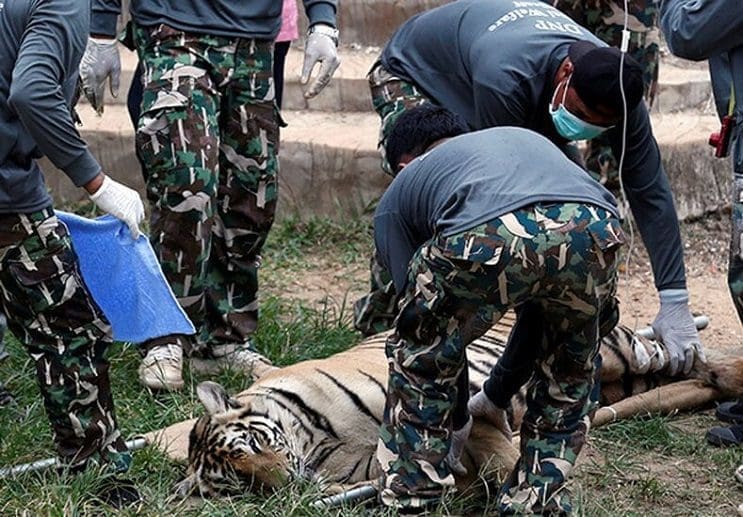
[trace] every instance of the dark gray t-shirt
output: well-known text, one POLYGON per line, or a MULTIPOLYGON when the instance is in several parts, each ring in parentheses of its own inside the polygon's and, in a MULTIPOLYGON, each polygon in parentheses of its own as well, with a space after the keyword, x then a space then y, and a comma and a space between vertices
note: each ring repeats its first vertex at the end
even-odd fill
POLYGON ((447 236, 467 230, 500 216, 539 201, 558 202, 580 202, 602 207, 617 215, 616 202, 613 195, 570 160, 547 139, 532 131, 513 127, 499 127, 466 134, 446 141, 407 165, 395 178, 381 199, 374 216, 375 241, 378 255, 382 263, 392 274, 396 290, 402 292, 409 262, 417 248, 435 235, 447 236))
MULTIPOLYGON (((524 127, 539 132, 561 147, 567 142, 557 134, 548 113, 548 107, 554 88, 552 83, 557 69, 567 54, 569 45, 576 40, 589 40, 600 46, 607 46, 562 13, 541 1, 497 0, 458 0, 413 17, 399 28, 382 53, 382 65, 395 75, 413 82, 435 102, 462 115, 472 129, 506 125, 524 127)), ((622 176, 629 203, 649 253, 658 289, 686 287, 683 252, 673 199, 644 102, 627 115, 627 135, 622 176)), ((620 157, 622 149, 622 123, 607 133, 615 157, 620 157)))
POLYGON ((51 200, 46 189, 43 176, 35 160, 44 155, 58 168, 64 171, 78 187, 85 184, 98 174, 100 167, 88 150, 73 123, 69 107, 77 84, 78 65, 86 45, 88 35, 89 5, 85 0, 0 0, 0 213, 28 213, 51 205, 51 200))
MULTIPOLYGON (((282 4, 281 0, 131 0, 130 10, 133 18, 139 25, 150 27, 165 24, 187 32, 217 36, 264 39, 274 39, 280 30, 282 4)), ((116 28, 116 19, 121 9, 121 0, 90 0, 93 16, 91 23, 91 33, 114 36, 116 28)), ((310 23, 323 23, 335 26, 337 0, 302 0, 310 23)))

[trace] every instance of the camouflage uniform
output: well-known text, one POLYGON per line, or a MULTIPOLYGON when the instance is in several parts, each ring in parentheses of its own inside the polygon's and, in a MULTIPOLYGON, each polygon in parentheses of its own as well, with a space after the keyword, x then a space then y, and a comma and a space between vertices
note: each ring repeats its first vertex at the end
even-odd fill
POLYGON ((150 237, 163 269, 176 296, 197 328, 196 342, 192 354, 209 357, 213 345, 248 343, 258 323, 257 272, 260 262, 259 254, 273 223, 277 199, 279 116, 275 105, 272 72, 272 41, 189 34, 164 25, 151 28, 134 27, 134 36, 143 70, 144 87, 142 109, 137 128, 136 143, 139 156, 145 167, 147 195, 152 207, 150 237))
MULTIPOLYGON (((406 110, 430 101, 415 85, 395 76, 382 67, 381 62, 376 62, 368 75, 374 109, 381 116, 381 124, 378 142, 378 147, 381 157, 381 165, 384 172, 392 176, 397 172, 392 170, 386 158, 385 147, 386 139, 397 118, 406 110)), ((371 279, 369 292, 354 303, 354 326, 365 335, 371 335, 391 329, 396 313, 396 294, 390 274, 378 262, 374 255, 370 260, 371 279)))
POLYGON ((37 377, 53 432, 56 446, 63 463, 75 467, 82 466, 92 457, 109 463, 117 471, 125 471, 131 463, 131 457, 117 427, 108 374, 109 364, 103 355, 110 342, 110 325, 82 282, 77 259, 66 228, 50 208, 27 214, 0 214, 0 286, 3 312, 7 315, 10 330, 25 346, 35 362, 37 377))
MULTIPOLYGON (((634 58, 642 65, 644 72, 645 99, 650 108, 657 93, 658 78, 659 44, 659 33, 657 26, 659 2, 655 0, 628 0, 628 28, 631 33, 628 50, 628 54, 634 58)), ((544 0, 568 15, 603 41, 612 46, 619 48, 621 44, 624 19, 624 3, 620 0, 544 0)), ((613 154, 607 135, 602 135, 587 142, 584 156, 586 167, 591 175, 612 189, 618 189, 618 163, 613 154)))
POLYGON ((435 237, 418 249, 409 266, 407 288, 395 329, 385 345, 389 364, 389 387, 377 455, 385 471, 381 499, 389 506, 422 507, 438 504, 442 491, 454 487, 454 480, 445 459, 449 448, 458 381, 466 363, 466 345, 493 325, 508 309, 528 301, 542 306, 547 334, 540 347, 532 379, 528 385, 527 411, 521 430, 521 458, 499 493, 499 510, 505 514, 570 512, 571 504, 564 484, 586 439, 591 414, 597 405, 589 397, 594 388, 594 360, 598 351, 599 313, 614 295, 616 285, 616 251, 624 240, 619 221, 604 209, 578 203, 537 203, 509 213, 468 231, 448 237, 435 237))

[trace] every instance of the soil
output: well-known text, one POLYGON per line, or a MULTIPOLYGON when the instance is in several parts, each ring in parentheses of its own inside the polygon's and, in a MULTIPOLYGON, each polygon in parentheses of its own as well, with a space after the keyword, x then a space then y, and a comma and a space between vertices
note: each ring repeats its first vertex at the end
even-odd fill
MULTIPOLYGON (((684 242, 688 289, 690 293, 690 304, 694 313, 706 315, 710 321, 709 326, 700 334, 705 348, 735 355, 743 353, 743 329, 735 311, 726 283, 730 228, 729 213, 709 215, 696 221, 682 224, 682 238, 684 242)), ((307 266, 301 273, 281 280, 281 285, 273 284, 269 290, 311 304, 326 305, 349 315, 349 304, 365 293, 368 286, 368 256, 360 256, 355 260, 341 262, 336 256, 321 252, 304 255, 307 266)), ((618 295, 621 303, 622 323, 633 328, 645 327, 653 321, 658 309, 658 301, 648 257, 637 233, 630 259, 621 265, 618 295)))

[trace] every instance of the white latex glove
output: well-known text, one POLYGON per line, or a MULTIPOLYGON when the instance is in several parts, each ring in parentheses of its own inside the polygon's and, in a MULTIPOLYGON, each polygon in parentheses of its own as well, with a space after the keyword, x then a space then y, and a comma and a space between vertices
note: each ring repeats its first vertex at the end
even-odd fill
POLYGON ((134 190, 114 180, 107 176, 105 176, 101 185, 97 191, 89 196, 90 198, 100 210, 117 218, 126 223, 130 230, 133 239, 138 239, 141 234, 139 228, 139 224, 144 220, 144 207, 140 195, 134 190))
POLYGON ((305 46, 304 59, 300 82, 304 85, 307 84, 313 69, 318 62, 321 65, 317 76, 304 93, 304 97, 308 99, 317 95, 330 81, 333 74, 340 64, 340 60, 338 56, 336 45, 332 38, 325 34, 318 32, 314 32, 308 35, 305 46))
POLYGON ((461 462, 461 457, 473 424, 473 418, 470 416, 466 424, 461 429, 453 431, 451 443, 449 451, 447 455, 446 460, 451 470, 454 474, 463 475, 467 474, 467 469, 461 462))
POLYGON ((668 355, 669 366, 667 371, 672 376, 682 372, 686 375, 690 372, 696 355, 702 363, 706 363, 706 359, 694 321, 688 306, 688 292, 684 289, 668 289, 659 292, 660 302, 660 309, 652 325, 655 337, 665 345, 668 355))
POLYGON ((104 107, 104 90, 106 81, 108 78, 110 93, 114 98, 118 97, 120 82, 121 66, 117 40, 113 39, 92 38, 88 39, 87 45, 79 66, 80 78, 83 93, 93 108, 99 115, 103 113, 104 107))
POLYGON ((510 440, 512 439, 512 431, 508 419, 506 410, 498 407, 490 400, 482 389, 476 395, 471 398, 468 403, 468 411, 472 417, 481 417, 487 420, 498 429, 510 440))

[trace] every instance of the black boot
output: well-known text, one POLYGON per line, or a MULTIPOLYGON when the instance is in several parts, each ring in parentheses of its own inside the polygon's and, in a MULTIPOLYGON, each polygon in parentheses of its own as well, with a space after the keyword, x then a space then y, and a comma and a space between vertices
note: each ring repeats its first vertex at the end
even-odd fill
POLYGON ((720 404, 717 408, 715 413, 717 418, 722 421, 734 424, 743 424, 743 400, 736 401, 726 402, 720 404))

